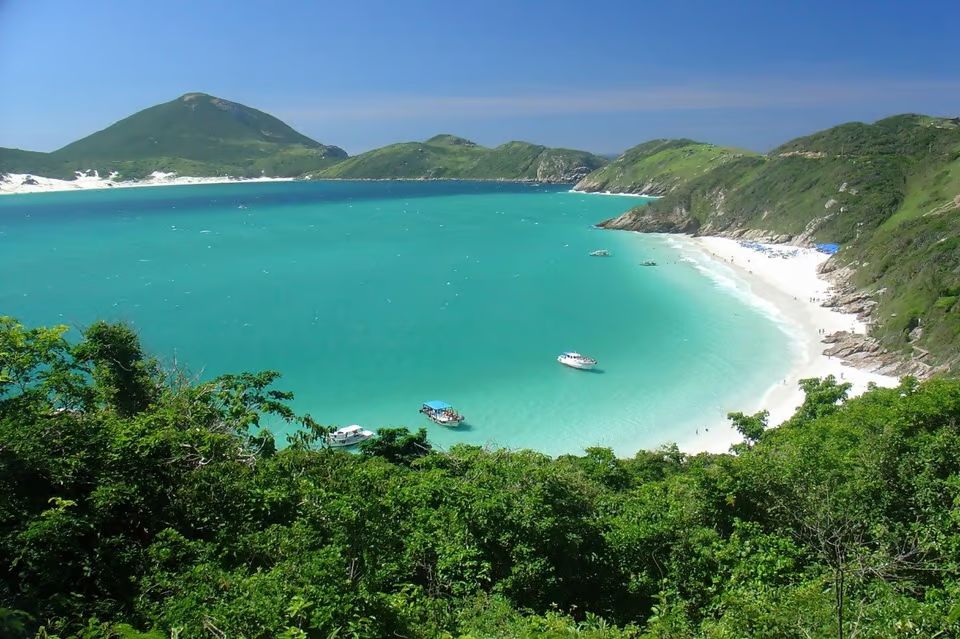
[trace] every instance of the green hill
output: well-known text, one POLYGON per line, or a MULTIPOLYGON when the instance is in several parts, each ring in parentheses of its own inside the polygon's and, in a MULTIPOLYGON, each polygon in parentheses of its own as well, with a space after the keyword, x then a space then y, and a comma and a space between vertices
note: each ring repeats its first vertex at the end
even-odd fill
POLYGON ((135 179, 145 177, 154 171, 175 172, 181 175, 202 176, 230 175, 239 176, 294 176, 324 167, 348 157, 342 149, 317 142, 299 133, 278 119, 251 107, 201 93, 190 93, 171 101, 142 110, 102 130, 48 154, 0 149, 0 172, 29 173, 50 177, 71 178, 75 171, 96 170, 103 175, 116 171, 121 179, 135 179))
POLYGON ((491 149, 452 135, 438 135, 424 142, 400 143, 377 149, 352 157, 325 170, 313 173, 312 177, 323 179, 484 179, 525 180, 544 182, 572 183, 606 163, 604 159, 586 152, 572 150, 549 148, 524 142, 511 142, 491 149))
POLYGON ((674 169, 662 179, 675 181, 666 197, 602 224, 607 227, 645 231, 680 231, 739 236, 747 234, 797 243, 829 242, 844 245, 833 263, 850 268, 841 272, 844 282, 872 295, 876 338, 889 350, 922 356, 929 364, 956 367, 960 361, 960 306, 955 304, 960 291, 960 130, 957 120, 907 114, 884 119, 872 124, 850 123, 790 141, 764 157, 747 155, 724 162, 697 176, 680 178, 674 169))
POLYGON ((229 163, 264 157, 295 147, 316 150, 321 157, 344 158, 346 154, 342 149, 321 144, 297 132, 276 118, 253 108, 201 93, 190 93, 179 98, 138 112, 98 132, 59 149, 53 155, 69 159, 98 160, 137 160, 172 157, 202 162, 229 163))
POLYGON ((575 186, 577 190, 589 192, 639 193, 661 196, 673 191, 680 185, 704 174, 723 164, 746 157, 757 157, 756 153, 729 147, 721 147, 685 139, 662 139, 650 141, 629 149, 606 166, 588 175, 575 186))
POLYGON ((250 107, 202 93, 193 93, 141 111, 95 133, 49 154, 0 148, 0 173, 22 173, 71 180, 77 171, 97 171, 104 176, 116 173, 119 180, 142 179, 157 171, 176 173, 183 176, 286 177, 309 177, 323 179, 493 179, 572 183, 606 164, 608 160, 586 152, 552 148, 515 141, 490 149, 453 135, 438 135, 426 141, 391 145, 351 158, 339 147, 322 144, 302 135, 275 117, 250 107))

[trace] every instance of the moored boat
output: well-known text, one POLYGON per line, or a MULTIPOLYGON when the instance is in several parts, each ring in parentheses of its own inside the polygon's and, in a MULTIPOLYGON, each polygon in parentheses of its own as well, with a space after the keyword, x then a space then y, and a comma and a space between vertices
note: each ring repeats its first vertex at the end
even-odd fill
POLYGON ((610 256, 611 254, 609 250, 604 249, 600 249, 592 252, 588 255, 593 256, 610 256))
POLYGON ((445 402, 434 400, 435 401, 425 402, 419 412, 427 416, 427 418, 439 425, 454 427, 458 426, 464 421, 464 417, 460 414, 449 404, 445 402))
POLYGON ((354 445, 367 440, 375 436, 374 432, 364 429, 358 425, 353 425, 341 428, 327 435, 328 442, 331 447, 345 447, 354 445))
POLYGON ((645 261, 640 263, 641 266, 657 266, 657 263, 654 261, 645 261))
POLYGON ((593 369, 597 362, 596 360, 585 356, 576 352, 563 352, 557 359, 561 364, 578 369, 587 370, 593 369))

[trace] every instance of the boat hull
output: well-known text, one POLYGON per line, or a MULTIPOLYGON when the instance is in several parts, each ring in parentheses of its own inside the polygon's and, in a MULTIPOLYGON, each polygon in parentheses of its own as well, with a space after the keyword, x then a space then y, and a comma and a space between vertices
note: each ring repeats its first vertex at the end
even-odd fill
POLYGON ((595 363, 587 362, 564 358, 560 357, 562 358, 558 358, 558 362, 566 366, 580 370, 592 370, 596 365, 595 363))
POLYGON ((462 419, 458 420, 453 419, 449 419, 445 420, 441 418, 437 418, 427 415, 428 419, 432 422, 436 424, 441 426, 454 427, 458 427, 463 421, 462 419))

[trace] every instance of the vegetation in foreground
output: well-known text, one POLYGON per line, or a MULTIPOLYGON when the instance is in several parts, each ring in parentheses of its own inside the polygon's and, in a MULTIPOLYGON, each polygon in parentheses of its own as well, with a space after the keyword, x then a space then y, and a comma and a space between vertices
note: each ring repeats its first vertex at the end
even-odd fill
POLYGON ((685 455, 672 446, 619 460, 606 448, 554 459, 531 451, 492 451, 460 444, 447 452, 432 451, 425 431, 385 430, 357 455, 323 447, 325 429, 285 406, 291 395, 270 388, 276 373, 229 375, 201 383, 143 354, 136 335, 124 325, 94 323, 74 345, 64 340, 65 327, 29 329, 5 317, 0 322, 0 637, 97 637, 636 637, 952 637, 960 630, 960 382, 913 380, 846 401, 847 386, 831 378, 801 382, 807 397, 787 425, 767 431, 764 414, 730 416, 745 439, 724 455, 685 455), (269 417, 301 426, 283 449, 261 425, 269 417))

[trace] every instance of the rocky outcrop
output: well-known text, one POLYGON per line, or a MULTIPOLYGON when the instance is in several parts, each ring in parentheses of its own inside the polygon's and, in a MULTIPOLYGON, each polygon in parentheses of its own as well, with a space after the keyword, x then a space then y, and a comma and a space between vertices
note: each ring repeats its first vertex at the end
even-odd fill
POLYGON ((856 315, 859 320, 864 321, 869 319, 873 309, 877 304, 871 293, 859 291, 855 291, 846 293, 835 295, 821 305, 828 308, 833 308, 843 313, 852 314, 856 315))
POLYGON ((605 192, 613 194, 632 194, 662 197, 674 191, 682 182, 678 179, 655 178, 640 182, 627 184, 620 184, 598 171, 594 171, 593 174, 587 175, 577 182, 574 189, 578 191, 589 192, 605 192))
POLYGON ((823 343, 829 346, 823 353, 829 356, 840 358, 857 368, 884 375, 899 377, 910 375, 922 380, 950 370, 947 365, 933 366, 922 361, 928 353, 919 349, 913 358, 907 359, 903 353, 891 352, 883 347, 877 340, 869 336, 843 331, 824 337, 823 343))
POLYGON ((693 234, 699 230, 700 223, 684 209, 680 207, 676 207, 666 214, 654 211, 648 207, 637 207, 618 217, 602 222, 596 226, 602 228, 616 230, 625 230, 654 233, 682 233, 693 234))
POLYGON ((560 156, 550 156, 542 158, 537 167, 536 178, 537 182, 570 184, 579 182, 593 170, 594 168, 579 160, 573 160, 560 156))
MULTIPOLYGON (((950 370, 948 365, 934 365, 927 363, 928 351, 912 344, 923 336, 923 328, 917 325, 908 334, 908 351, 891 351, 883 346, 880 341, 870 336, 841 331, 826 337, 823 342, 829 345, 824 354, 840 358, 857 368, 885 375, 898 377, 910 375, 922 380, 950 370)), ((860 290, 853 283, 854 269, 831 258, 821 264, 818 268, 818 273, 833 285, 833 295, 821 305, 842 313, 853 314, 860 320, 869 323, 874 320, 878 304, 876 297, 884 291, 871 292, 860 290)))
POLYGON ((724 237, 734 239, 776 244, 793 243, 793 236, 762 229, 720 229, 709 223, 699 229, 695 235, 724 237))

